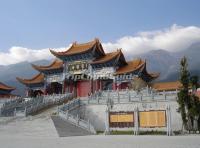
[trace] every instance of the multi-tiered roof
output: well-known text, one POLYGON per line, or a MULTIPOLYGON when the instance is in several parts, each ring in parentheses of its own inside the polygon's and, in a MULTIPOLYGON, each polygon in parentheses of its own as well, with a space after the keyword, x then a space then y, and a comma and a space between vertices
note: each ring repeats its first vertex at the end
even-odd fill
POLYGON ((146 79, 146 81, 150 81, 158 77, 160 75, 157 73, 148 73, 146 69, 146 61, 140 60, 142 59, 138 59, 131 61, 127 62, 123 54, 121 49, 117 49, 117 51, 109 53, 105 53, 103 48, 99 40, 98 39, 94 39, 93 41, 86 43, 76 43, 78 42, 73 43, 71 47, 65 51, 61 52, 57 52, 52 50, 49 51, 53 54, 58 58, 65 61, 70 61, 90 58, 92 60, 90 63, 93 68, 109 67, 110 66, 116 67, 116 73, 113 75, 132 74, 130 73, 136 74, 140 74, 142 78, 146 79))
POLYGON ((96 68, 109 67, 113 67, 117 70, 116 71, 113 75, 132 74, 136 74, 138 75, 146 81, 148 82, 158 77, 160 75, 156 73, 148 73, 146 69, 146 61, 139 59, 134 60, 130 61, 127 62, 121 49, 117 49, 116 51, 108 53, 105 53, 100 41, 98 41, 100 40, 95 38, 94 40, 86 43, 79 43, 75 42, 71 45, 69 49, 65 49, 67 50, 62 52, 57 52, 53 50, 49 51, 59 59, 54 60, 50 65, 44 66, 40 66, 32 64, 33 68, 40 72, 41 73, 37 75, 30 79, 25 79, 17 78, 18 81, 28 86, 37 85, 42 85, 44 82, 44 74, 59 73, 63 72, 64 62, 68 63, 67 62, 83 60, 89 60, 89 64, 95 69, 96 68))

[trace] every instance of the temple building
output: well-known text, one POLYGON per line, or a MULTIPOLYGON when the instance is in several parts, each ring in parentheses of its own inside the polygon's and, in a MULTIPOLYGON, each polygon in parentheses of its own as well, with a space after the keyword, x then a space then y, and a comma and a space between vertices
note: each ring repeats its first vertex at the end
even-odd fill
POLYGON ((11 98, 16 95, 12 95, 11 93, 14 89, 15 91, 15 88, 7 85, 1 82, 0 83, 0 99, 9 98, 11 98))
POLYGON ((41 73, 38 74, 32 78, 30 79, 23 79, 18 77, 16 78, 20 83, 24 84, 27 88, 26 94, 27 96, 36 97, 36 96, 44 94, 44 75, 41 73))
POLYGON ((20 82, 27 86, 28 90, 28 96, 33 96, 45 94, 53 94, 64 93, 68 92, 73 93, 77 97, 85 97, 100 90, 110 90, 123 89, 130 88, 131 83, 133 83, 134 76, 140 78, 147 83, 148 83, 157 78, 160 75, 156 73, 149 73, 146 68, 146 61, 141 59, 137 59, 130 61, 126 61, 121 49, 117 49, 115 52, 106 53, 103 48, 100 41, 97 38, 92 41, 87 43, 81 43, 74 42, 68 50, 61 52, 57 52, 53 50, 49 50, 56 58, 51 65, 45 66, 32 65, 33 68, 40 72, 38 75, 30 79, 17 78, 20 82))
POLYGON ((177 91, 181 89, 182 88, 182 84, 178 81, 174 81, 170 82, 159 82, 151 84, 150 85, 152 88, 159 92, 164 91, 177 91))

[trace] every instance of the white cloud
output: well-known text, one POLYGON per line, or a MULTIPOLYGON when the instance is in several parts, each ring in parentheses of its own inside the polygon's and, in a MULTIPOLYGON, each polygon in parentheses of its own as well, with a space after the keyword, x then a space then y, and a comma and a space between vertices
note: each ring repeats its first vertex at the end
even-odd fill
MULTIPOLYGON (((148 31, 142 32, 137 33, 135 36, 125 36, 119 39, 116 42, 112 43, 110 42, 106 43, 102 43, 103 46, 106 52, 109 52, 117 49, 118 48, 122 48, 125 55, 128 55, 128 57, 138 54, 144 53, 154 49, 164 49, 173 52, 179 51, 184 49, 188 47, 192 44, 196 42, 200 42, 200 28, 195 26, 186 26, 188 27, 179 26, 175 24, 176 25, 173 25, 169 28, 161 30, 148 31)), ((22 47, 18 47, 14 46, 7 51, 9 52, 0 52, 0 65, 5 65, 17 63, 17 62, 28 61, 30 62, 43 59, 48 59, 53 58, 52 54, 49 51, 49 49, 44 49, 38 50, 30 49, 22 47)), ((65 48, 60 48, 56 49, 53 50, 56 50, 61 51, 67 49, 65 48)))
MULTIPOLYGON (((15 47, 11 47, 8 52, 0 52, 0 65, 5 65, 14 64, 19 62, 28 61, 30 62, 45 59, 49 59, 54 58, 54 57, 47 48, 45 49, 38 50, 30 49, 27 48, 14 46, 15 47)), ((56 48, 58 49, 53 49, 57 51, 62 51, 66 49, 64 48, 56 48)))
POLYGON ((103 47, 108 50, 111 51, 117 48, 122 48, 125 54, 131 56, 131 55, 140 54, 151 50, 158 49, 164 49, 172 52, 176 52, 182 50, 183 50, 188 47, 192 44, 196 42, 200 42, 200 28, 195 26, 187 26, 189 27, 178 26, 175 24, 170 27, 171 28, 160 30, 152 31, 140 32, 135 36, 126 36, 121 38, 114 43, 105 43, 104 42, 103 47))

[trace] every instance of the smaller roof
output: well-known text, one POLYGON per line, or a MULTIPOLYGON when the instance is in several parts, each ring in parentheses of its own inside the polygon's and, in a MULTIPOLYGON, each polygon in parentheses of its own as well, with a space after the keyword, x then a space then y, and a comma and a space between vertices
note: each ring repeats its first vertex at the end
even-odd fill
POLYGON ((57 59, 53 61, 50 65, 46 66, 40 66, 33 64, 32 65, 33 68, 39 71, 43 71, 50 70, 59 69, 63 68, 63 61, 57 59))
POLYGON ((125 62, 126 62, 123 54, 121 50, 122 49, 118 49, 117 51, 105 54, 105 55, 92 61, 91 64, 98 64, 107 62, 115 58, 120 58, 120 56, 122 56, 125 62))
POLYGON ((94 40, 86 43, 80 43, 74 42, 70 48, 65 51, 61 52, 58 52, 51 50, 50 51, 53 55, 58 56, 68 56, 78 54, 84 53, 88 51, 94 47, 95 46, 97 47, 97 51, 98 49, 102 54, 103 55, 105 54, 100 42, 99 39, 95 38, 94 40))
POLYGON ((175 90, 179 90, 182 86, 182 85, 179 81, 176 81, 172 82, 161 82, 150 84, 150 86, 154 89, 158 91, 166 91, 175 90))
POLYGON ((12 87, 5 84, 1 82, 0 83, 0 89, 3 90, 14 90, 15 88, 16 87, 12 87))
POLYGON ((135 59, 137 60, 129 61, 126 63, 128 64, 124 66, 117 69, 115 75, 124 74, 132 72, 141 68, 145 63, 146 62, 140 59, 135 59))
POLYGON ((30 84, 34 84, 43 83, 44 81, 44 74, 40 73, 38 74, 32 78, 30 79, 24 79, 17 77, 16 79, 21 83, 26 85, 30 84))
POLYGON ((148 73, 148 74, 152 79, 153 80, 159 77, 160 75, 160 73, 155 72, 153 73, 148 73))

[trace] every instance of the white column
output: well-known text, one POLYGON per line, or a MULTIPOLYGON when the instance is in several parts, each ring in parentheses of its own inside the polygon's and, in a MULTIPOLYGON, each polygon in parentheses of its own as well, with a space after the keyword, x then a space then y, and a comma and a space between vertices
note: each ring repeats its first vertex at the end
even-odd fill
POLYGON ((109 107, 107 107, 105 113, 106 117, 105 124, 105 133, 107 136, 110 132, 109 125, 109 107))
POLYGON ((138 114, 138 107, 136 104, 134 111, 134 135, 138 135, 139 133, 139 127, 138 114))
POLYGON ((169 104, 168 104, 166 108, 167 120, 167 135, 170 136, 171 136, 172 132, 171 125, 171 110, 169 104))

